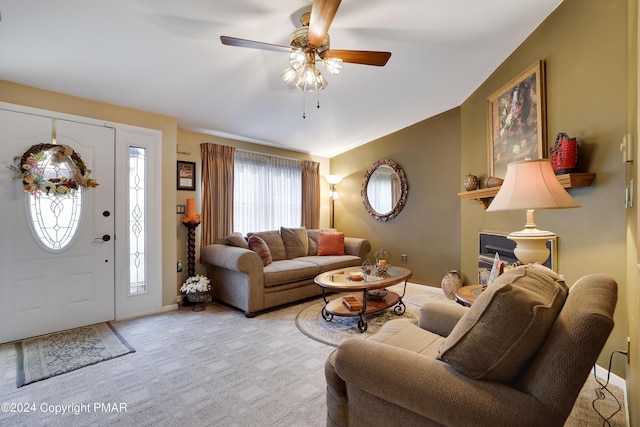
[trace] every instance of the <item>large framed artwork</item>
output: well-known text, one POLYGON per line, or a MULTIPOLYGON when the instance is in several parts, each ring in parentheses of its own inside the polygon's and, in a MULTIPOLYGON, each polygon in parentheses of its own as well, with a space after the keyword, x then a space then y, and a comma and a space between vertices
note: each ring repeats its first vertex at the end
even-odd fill
POLYGON ((510 162, 528 159, 537 159, 546 157, 546 102, 544 70, 544 61, 537 61, 490 96, 487 101, 488 167, 488 176, 501 178, 505 177, 507 166, 510 162))

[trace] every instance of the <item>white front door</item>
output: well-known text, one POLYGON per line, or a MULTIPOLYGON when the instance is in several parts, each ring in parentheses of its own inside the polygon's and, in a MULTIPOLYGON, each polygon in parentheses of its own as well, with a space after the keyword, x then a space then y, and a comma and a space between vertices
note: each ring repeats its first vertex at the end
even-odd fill
MULTIPOLYGON (((99 184, 98 188, 82 189, 78 227, 69 244, 61 249, 51 248, 39 241, 36 225, 30 224, 29 202, 32 197, 24 191, 21 180, 11 180, 12 172, 4 167, 12 163, 15 156, 20 156, 33 145, 51 143, 54 120, 48 117, 10 111, 0 110, 0 180, 0 343, 110 320, 115 318, 114 276, 115 272, 114 245, 114 166, 115 132, 113 128, 57 119, 55 123, 57 143, 69 146, 78 154, 99 184)), ((57 214, 68 207, 50 206, 42 199, 44 209, 57 214)))

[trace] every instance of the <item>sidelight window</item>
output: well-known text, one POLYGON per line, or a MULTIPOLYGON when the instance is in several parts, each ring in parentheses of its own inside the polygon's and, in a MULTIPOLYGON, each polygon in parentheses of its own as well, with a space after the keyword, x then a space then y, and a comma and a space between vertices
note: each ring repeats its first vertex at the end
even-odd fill
POLYGON ((146 148, 130 146, 129 151, 129 294, 133 295, 147 292, 147 262, 146 258, 147 204, 146 198, 147 192, 147 157, 146 148))

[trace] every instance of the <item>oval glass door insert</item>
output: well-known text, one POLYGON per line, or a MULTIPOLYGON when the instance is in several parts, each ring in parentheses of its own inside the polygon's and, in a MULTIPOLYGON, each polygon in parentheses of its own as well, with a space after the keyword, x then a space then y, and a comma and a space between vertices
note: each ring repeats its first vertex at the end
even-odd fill
MULTIPOLYGON (((80 225, 82 209, 82 187, 66 194, 46 193, 29 193, 26 198, 27 202, 28 219, 37 241, 48 251, 63 251, 73 243, 80 225)), ((64 177, 71 177, 74 173, 66 162, 57 163, 52 161, 53 154, 50 150, 46 150, 38 162, 38 167, 46 179, 50 181, 64 177)))

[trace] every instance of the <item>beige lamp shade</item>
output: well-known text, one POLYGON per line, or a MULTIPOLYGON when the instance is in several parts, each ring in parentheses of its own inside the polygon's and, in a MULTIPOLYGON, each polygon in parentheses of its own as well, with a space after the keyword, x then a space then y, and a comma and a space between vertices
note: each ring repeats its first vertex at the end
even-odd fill
POLYGON ((526 210, 527 223, 522 231, 510 233, 507 237, 517 243, 514 252, 519 261, 524 264, 535 263, 544 263, 550 254, 545 244, 548 240, 554 238, 555 234, 549 231, 538 230, 534 222, 534 209, 551 209, 576 208, 580 206, 561 185, 554 173, 549 160, 544 159, 515 162, 509 164, 503 184, 486 211, 513 210, 526 210))
POLYGON ((580 206, 563 187, 553 172, 550 161, 545 159, 528 160, 510 163, 507 168, 505 179, 499 191, 486 211, 512 210, 547 209, 576 208, 580 206))

